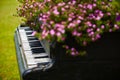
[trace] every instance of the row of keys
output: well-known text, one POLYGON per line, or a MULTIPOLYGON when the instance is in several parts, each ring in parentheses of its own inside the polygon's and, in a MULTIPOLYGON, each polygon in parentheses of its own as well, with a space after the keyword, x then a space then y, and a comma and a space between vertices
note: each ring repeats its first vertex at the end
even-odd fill
POLYGON ((19 29, 19 32, 21 40, 23 51, 23 53, 25 57, 28 67, 29 68, 33 68, 38 66, 38 64, 47 63, 47 62, 51 62, 51 60, 43 47, 41 43, 37 38, 32 35, 32 33, 33 31, 29 28, 28 27, 26 28, 19 29))

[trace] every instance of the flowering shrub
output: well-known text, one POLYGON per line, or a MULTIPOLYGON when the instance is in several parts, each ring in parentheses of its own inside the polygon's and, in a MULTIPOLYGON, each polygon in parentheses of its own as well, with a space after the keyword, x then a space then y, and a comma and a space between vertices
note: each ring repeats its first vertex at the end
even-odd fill
POLYGON ((19 0, 22 4, 18 9, 18 14, 20 17, 24 17, 24 19, 27 25, 28 25, 36 31, 32 33, 41 39, 45 39, 49 41, 49 42, 54 41, 56 41, 64 44, 62 45, 66 50, 67 48, 67 53, 69 53, 72 55, 77 55, 85 53, 86 52, 79 49, 79 48, 75 46, 76 44, 82 46, 86 46, 88 43, 93 42, 99 39, 103 33, 107 32, 111 32, 119 29, 120 27, 120 12, 119 8, 117 4, 118 3, 113 0, 70 0, 19 0), (71 43, 74 45, 72 45, 69 43, 67 43, 68 38, 73 40, 75 42, 71 43))

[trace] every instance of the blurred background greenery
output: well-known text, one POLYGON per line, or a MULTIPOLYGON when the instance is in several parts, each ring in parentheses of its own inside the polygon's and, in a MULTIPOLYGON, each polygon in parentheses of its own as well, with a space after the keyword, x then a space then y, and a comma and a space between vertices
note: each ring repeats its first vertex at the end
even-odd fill
POLYGON ((16 18, 18 17, 13 16, 13 14, 16 14, 16 7, 18 7, 19 2, 18 4, 17 0, 0 0, 0 80, 19 80, 19 73, 17 63, 15 50, 14 43, 14 32, 16 28, 20 23, 20 19, 16 18))

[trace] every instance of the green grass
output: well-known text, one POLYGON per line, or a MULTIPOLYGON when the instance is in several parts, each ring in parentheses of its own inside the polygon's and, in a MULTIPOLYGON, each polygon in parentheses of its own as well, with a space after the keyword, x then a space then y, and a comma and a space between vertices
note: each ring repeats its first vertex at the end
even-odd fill
POLYGON ((15 0, 1 0, 0 3, 0 80, 19 80, 19 73, 17 64, 16 55, 14 43, 14 32, 16 28, 20 23, 20 19, 17 18, 12 15, 16 13, 16 7, 18 6, 18 2, 15 0))

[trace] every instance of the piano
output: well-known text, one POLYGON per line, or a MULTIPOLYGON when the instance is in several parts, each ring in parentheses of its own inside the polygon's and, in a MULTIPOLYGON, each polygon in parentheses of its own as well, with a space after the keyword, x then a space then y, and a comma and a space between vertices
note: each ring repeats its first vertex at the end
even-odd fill
POLYGON ((32 35, 32 31, 33 33, 32 29, 31 29, 28 27, 19 27, 16 29, 15 36, 16 47, 17 53, 17 57, 20 70, 21 76, 22 79, 25 80, 40 80, 39 76, 40 75, 35 72, 38 71, 36 72, 40 71, 40 72, 45 70, 51 67, 53 63, 52 64, 52 59, 50 58, 49 47, 48 50, 45 44, 44 46, 44 42, 46 41, 41 41, 37 39, 37 38, 32 35), (35 77, 34 79, 30 78, 31 79, 26 79, 28 75, 34 74, 33 73, 35 73, 34 75, 35 77))
POLYGON ((24 26, 20 26, 16 29, 14 38, 15 42, 17 59, 19 68, 20 76, 21 80, 67 80, 65 79, 74 80, 117 80, 115 79, 119 80, 120 78, 120 47, 119 49, 120 43, 120 32, 108 33, 107 33, 99 40, 95 42, 91 45, 89 45, 86 47, 85 48, 87 52, 87 55, 83 56, 74 56, 66 55, 58 43, 55 49, 53 49, 51 48, 49 43, 45 40, 40 40, 32 35, 33 30, 31 28, 24 26))

